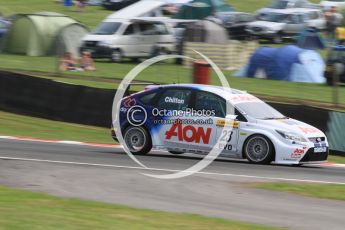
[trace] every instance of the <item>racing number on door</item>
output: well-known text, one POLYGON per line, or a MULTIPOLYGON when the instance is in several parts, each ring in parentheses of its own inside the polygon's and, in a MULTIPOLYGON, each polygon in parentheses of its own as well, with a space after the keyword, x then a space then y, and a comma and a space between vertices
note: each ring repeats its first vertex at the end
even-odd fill
POLYGON ((230 142, 232 138, 233 131, 223 130, 221 140, 222 141, 230 142))
POLYGON ((221 145, 220 143, 220 148, 222 149, 231 151, 232 149, 232 145, 228 143, 230 143, 231 142, 233 134, 233 131, 223 130, 221 135, 221 139, 219 140, 226 142, 225 146, 223 147, 222 143, 221 145))

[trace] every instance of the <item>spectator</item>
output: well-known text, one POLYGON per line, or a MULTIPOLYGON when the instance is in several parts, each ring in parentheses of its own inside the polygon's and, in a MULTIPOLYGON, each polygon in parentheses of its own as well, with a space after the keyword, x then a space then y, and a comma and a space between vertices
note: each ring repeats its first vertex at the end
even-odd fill
POLYGON ((336 28, 336 38, 339 45, 344 45, 345 39, 345 27, 341 26, 340 26, 336 28))
POLYGON ((61 59, 60 60, 59 70, 62 71, 66 71, 68 70, 73 71, 78 70, 77 65, 77 64, 76 60, 75 60, 70 52, 65 52, 63 58, 61 59))
POLYGON ((332 6, 330 10, 325 13, 325 16, 327 24, 327 35, 329 39, 329 40, 333 40, 335 37, 336 28, 341 25, 343 18, 342 14, 338 13, 336 7, 332 6))
POLYGON ((83 52, 82 55, 80 62, 80 67, 85 71, 95 71, 96 69, 94 65, 94 62, 91 56, 91 53, 89 52, 83 52))
POLYGON ((86 4, 86 0, 77 0, 77 3, 76 3, 79 10, 79 11, 83 12, 85 8, 86 4))

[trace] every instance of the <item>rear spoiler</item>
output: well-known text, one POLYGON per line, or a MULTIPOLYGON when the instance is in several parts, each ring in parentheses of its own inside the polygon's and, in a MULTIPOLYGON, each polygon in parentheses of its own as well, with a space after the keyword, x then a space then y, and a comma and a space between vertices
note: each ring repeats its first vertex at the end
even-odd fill
POLYGON ((133 83, 125 84, 125 88, 126 88, 124 95, 125 96, 129 96, 131 93, 130 89, 132 85, 133 86, 146 86, 157 85, 161 85, 158 83, 152 83, 144 82, 146 83, 142 82, 144 83, 133 83))

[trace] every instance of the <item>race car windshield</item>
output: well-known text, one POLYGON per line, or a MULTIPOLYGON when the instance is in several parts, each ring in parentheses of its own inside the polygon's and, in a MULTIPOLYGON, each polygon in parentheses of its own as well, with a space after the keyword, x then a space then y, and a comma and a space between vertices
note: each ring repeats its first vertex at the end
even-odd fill
POLYGON ((271 13, 273 14, 264 14, 260 15, 259 19, 264 21, 275 22, 280 22, 286 19, 287 15, 285 14, 271 13))
POLYGON ((247 103, 242 103, 236 104, 236 107, 247 115, 254 118, 259 119, 269 120, 270 119, 277 119, 286 118, 285 116, 266 103, 258 102, 245 102, 247 103))
POLYGON ((92 34, 101 35, 110 35, 116 33, 119 28, 121 25, 121 23, 115 22, 102 22, 92 33, 92 34))

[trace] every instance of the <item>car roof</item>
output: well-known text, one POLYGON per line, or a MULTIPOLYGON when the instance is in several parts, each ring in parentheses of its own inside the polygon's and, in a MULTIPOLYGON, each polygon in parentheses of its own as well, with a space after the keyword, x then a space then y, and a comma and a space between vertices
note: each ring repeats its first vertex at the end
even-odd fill
POLYGON ((101 22, 120 22, 122 23, 126 22, 130 22, 130 19, 126 18, 108 18, 110 19, 106 19, 101 22))
POLYGON ((197 20, 186 20, 172 19, 165 17, 133 17, 131 18, 108 18, 103 21, 104 22, 119 22, 123 23, 140 22, 147 22, 154 23, 161 22, 159 23, 176 22, 194 22, 197 20))
POLYGON ((265 14, 268 13, 274 13, 287 14, 300 13, 304 13, 315 12, 315 11, 319 12, 322 11, 318 9, 306 8, 290 8, 286 9, 270 9, 269 11, 265 12, 265 14))
POLYGON ((208 92, 213 93, 219 96, 224 98, 227 96, 233 95, 237 95, 242 94, 242 95, 249 94, 245 91, 243 91, 236 89, 226 87, 210 85, 196 84, 169 84, 165 85, 153 85, 147 88, 150 88, 148 89, 165 88, 182 88, 195 89, 208 92))

